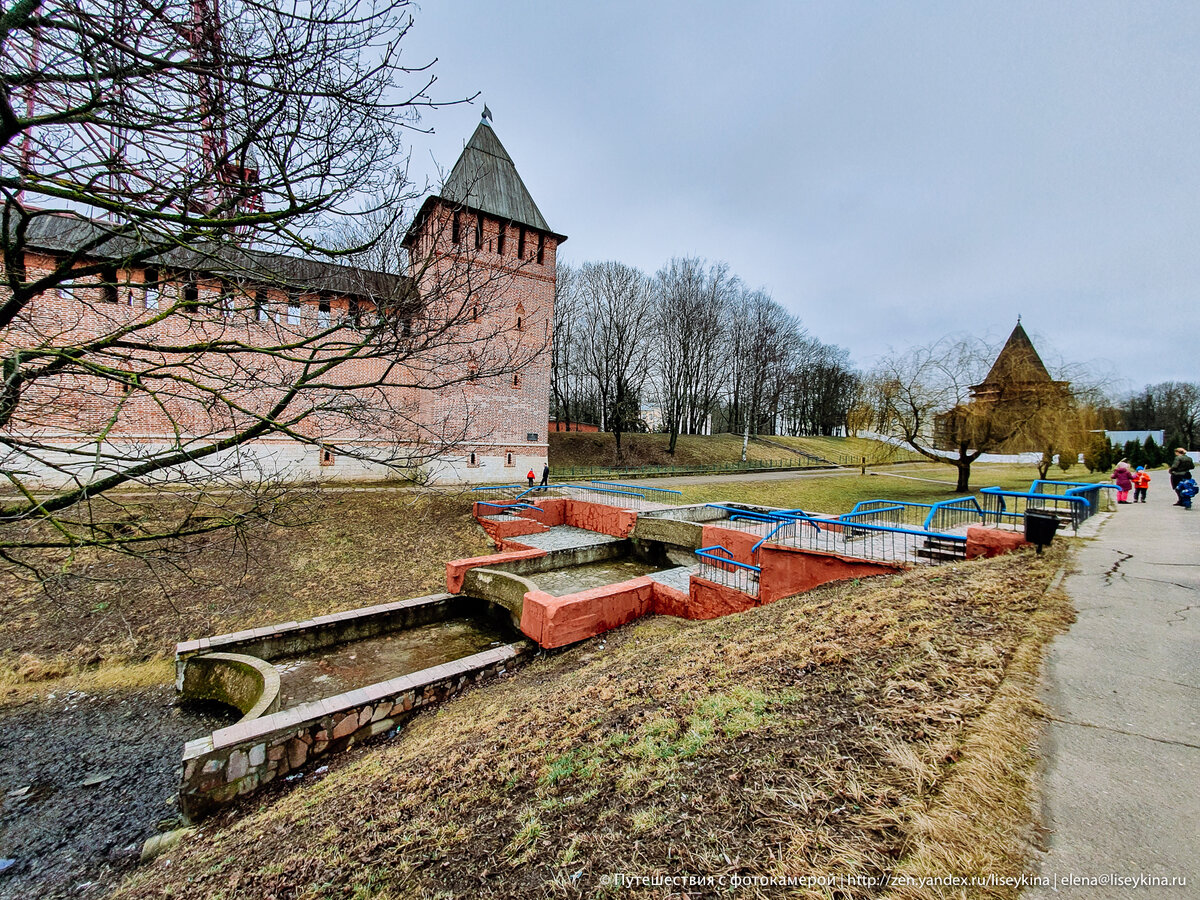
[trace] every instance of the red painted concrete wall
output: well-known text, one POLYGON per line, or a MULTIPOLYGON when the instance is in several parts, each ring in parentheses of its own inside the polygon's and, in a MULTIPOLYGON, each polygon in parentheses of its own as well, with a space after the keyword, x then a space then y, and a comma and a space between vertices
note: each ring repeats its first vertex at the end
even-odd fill
POLYGON ((652 610, 655 614, 676 616, 682 618, 688 618, 687 611, 690 604, 689 595, 676 589, 655 581, 653 585, 653 605, 652 610))
POLYGON ((652 611, 654 582, 650 578, 644 576, 627 581, 557 598, 542 591, 529 591, 524 596, 520 630, 543 647, 553 648, 580 641, 628 623, 652 611))
POLYGON ((620 538, 625 538, 632 532, 637 520, 637 511, 595 503, 573 500, 567 500, 566 524, 582 528, 620 538))
MULTIPOLYGON (((541 509, 523 509, 516 513, 516 517, 539 523, 546 526, 569 525, 621 538, 628 537, 637 521, 637 512, 608 505, 565 498, 536 498, 532 494, 528 496, 541 509)), ((474 508, 474 514, 487 530, 488 523, 482 522, 481 517, 494 514, 498 511, 495 507, 483 506, 477 503, 474 508)), ((511 532, 500 536, 534 533, 530 531, 511 532)))
POLYGON ((768 603, 803 592, 829 582, 897 573, 904 570, 905 566, 876 563, 842 556, 782 547, 768 544, 759 549, 761 568, 759 590, 759 603, 768 603))
POLYGON ((453 560, 446 563, 446 577, 447 591, 451 593, 458 593, 462 590, 463 580, 467 570, 477 567, 489 567, 502 563, 522 559, 530 559, 539 558, 547 555, 547 551, 538 549, 526 549, 517 551, 504 552, 478 557, 453 560))
POLYGON ((761 540, 761 536, 734 529, 706 524, 702 526, 702 536, 703 546, 709 546, 718 545, 723 546, 733 554, 732 558, 736 561, 748 564, 756 564, 752 550, 753 546, 761 540))
POLYGON ((965 554, 968 560, 982 557, 989 558, 1008 553, 1028 544, 1022 534, 998 529, 968 526, 965 554))
POLYGON ((690 581, 690 593, 686 608, 678 614, 685 618, 694 619, 710 619, 744 611, 760 604, 757 598, 723 585, 712 582, 693 575, 690 581))
POLYGON ((567 506, 569 502, 566 498, 537 498, 533 493, 524 498, 534 503, 542 510, 530 509, 521 510, 518 515, 550 527, 558 525, 567 524, 567 506))

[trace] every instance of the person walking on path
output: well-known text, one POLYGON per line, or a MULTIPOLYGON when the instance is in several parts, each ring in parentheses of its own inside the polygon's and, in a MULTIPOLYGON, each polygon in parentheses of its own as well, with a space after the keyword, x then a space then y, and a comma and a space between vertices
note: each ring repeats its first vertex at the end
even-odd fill
POLYGON ((1190 510, 1192 506, 1192 499, 1200 489, 1190 472, 1187 477, 1177 485, 1176 491, 1179 498, 1179 505, 1186 509, 1190 510))
POLYGON ((1133 486, 1133 474, 1127 462, 1122 459, 1117 465, 1112 475, 1113 480, 1117 486, 1117 502, 1120 504, 1128 504, 1128 495, 1133 486))
POLYGON ((1134 503, 1138 502, 1145 503, 1149 486, 1151 479, 1149 473, 1145 471, 1145 467, 1139 465, 1133 477, 1134 493, 1134 503))
POLYGON ((529 488, 533 488, 535 481, 535 474, 532 468, 528 471, 527 476, 529 488))
MULTIPOLYGON (((1175 457, 1168 470, 1170 476, 1172 489, 1178 494, 1178 485, 1186 479, 1191 479, 1194 462, 1183 448, 1176 448, 1175 457)), ((1183 506, 1182 497, 1179 497, 1175 505, 1183 506)))
POLYGON ((550 470, 547 462, 544 466, 540 483, 543 490, 547 489, 550 470))

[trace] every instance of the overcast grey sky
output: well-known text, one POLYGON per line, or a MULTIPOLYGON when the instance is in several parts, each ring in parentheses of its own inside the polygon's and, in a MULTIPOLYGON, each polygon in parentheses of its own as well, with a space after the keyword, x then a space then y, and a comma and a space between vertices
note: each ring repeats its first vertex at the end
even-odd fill
MULTIPOLYGON (((481 95, 494 113, 494 127, 551 227, 570 236, 561 253, 570 263, 615 258, 651 273, 676 254, 724 261, 751 287, 764 287, 823 341, 844 345, 864 368, 880 354, 959 331, 1002 340, 1020 315, 1049 362, 1098 363, 1133 388, 1164 380, 1200 380, 1196 358, 1200 265, 1200 2, 884 2, 637 3, 427 2, 420 7, 406 50, 412 62, 436 56, 437 96, 481 95)), ((434 135, 413 135, 413 175, 436 177, 435 163, 448 170, 480 118, 480 103, 427 113, 434 135)))

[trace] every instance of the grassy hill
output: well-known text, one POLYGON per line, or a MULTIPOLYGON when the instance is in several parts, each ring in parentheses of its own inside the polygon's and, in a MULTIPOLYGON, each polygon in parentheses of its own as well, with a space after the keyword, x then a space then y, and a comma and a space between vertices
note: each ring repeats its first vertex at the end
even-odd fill
MULTIPOLYGON (((740 463, 743 440, 741 435, 679 435, 674 456, 668 453, 669 436, 665 434, 630 434, 622 436, 622 457, 617 460, 614 435, 605 433, 549 432, 549 458, 552 469, 592 466, 636 467, 647 466, 701 466, 740 463)), ((857 465, 861 457, 866 456, 869 463, 878 463, 921 459, 918 455, 877 441, 857 438, 809 437, 771 437, 752 437, 747 448, 747 460, 751 462, 774 462, 793 461, 802 453, 824 458, 836 464, 857 465)))
MULTIPOLYGON (((1030 553, 836 585, 727 618, 699 623, 657 616, 538 660, 412 721, 397 738, 357 750, 222 822, 208 823, 193 840, 137 872, 115 895, 119 898, 188 898, 626 897, 611 873, 759 879, 991 874, 1017 877, 1023 869, 1036 758, 1027 751, 1037 728, 1036 673, 1044 643, 1070 617, 1061 594, 1045 590, 1066 556, 1061 543, 1041 558, 1030 553)), ((933 896, 842 881, 842 898, 933 896)), ((733 891, 737 896, 829 897, 824 887, 733 891)), ((681 896, 681 888, 646 890, 646 896, 681 896)), ((694 890, 699 897, 727 892, 714 887, 694 890)), ((995 888, 990 897, 1015 897, 1015 891, 995 888)))

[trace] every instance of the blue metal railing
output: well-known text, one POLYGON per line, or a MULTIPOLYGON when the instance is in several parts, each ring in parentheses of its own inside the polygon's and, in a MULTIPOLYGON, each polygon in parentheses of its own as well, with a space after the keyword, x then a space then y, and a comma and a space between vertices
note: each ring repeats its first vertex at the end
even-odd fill
MULTIPOLYGON (((903 524, 916 526, 921 525, 933 504, 910 501, 879 499, 858 501, 849 513, 839 517, 851 516, 857 518, 863 513, 886 508, 897 507, 902 507, 904 511, 903 515, 894 517, 902 520, 892 524, 903 524)), ((887 519, 893 519, 890 513, 887 519)))
POLYGON ((682 491, 671 489, 667 489, 638 485, 592 480, 587 483, 612 488, 627 489, 646 497, 654 496, 663 501, 670 502, 676 501, 682 497, 682 491))
POLYGON ((776 530, 771 541, 775 544, 881 562, 910 563, 924 560, 936 562, 946 558, 961 558, 965 556, 966 536, 912 528, 908 528, 864 522, 847 522, 841 519, 814 518, 811 523, 821 527, 810 529, 799 528, 799 520, 776 530))
POLYGON ((515 502, 495 503, 484 501, 476 501, 479 506, 491 507, 501 509, 506 511, 511 510, 532 509, 541 512, 545 512, 545 510, 533 504, 515 502))
POLYGON ((760 567, 732 560, 732 552, 720 544, 697 549, 695 553, 700 561, 697 574, 700 578, 729 587, 751 596, 758 596, 760 567), (716 555, 718 551, 727 554, 729 558, 716 555))
POLYGON ((1077 530, 1080 524, 1094 513, 1096 504, 1079 495, 1036 492, 1008 491, 997 487, 983 488, 980 493, 985 509, 985 522, 990 518, 998 525, 1005 520, 1021 519, 1027 511, 1034 510, 1068 514, 1073 529, 1077 530))
POLYGON ((761 568, 752 564, 744 563, 739 562, 733 559, 733 553, 722 545, 714 545, 694 551, 696 555, 704 559, 713 560, 722 564, 761 573, 761 568), (727 554, 727 557, 716 556, 715 550, 727 554))
POLYGON ((985 522, 984 511, 975 496, 966 496, 937 502, 931 506, 928 514, 922 524, 922 528, 929 531, 943 531, 970 522, 985 522))

